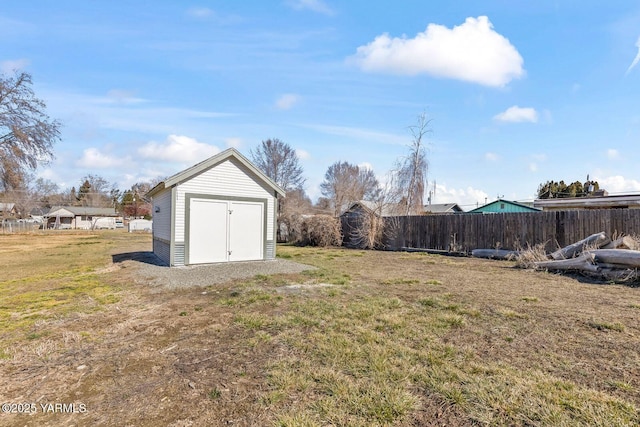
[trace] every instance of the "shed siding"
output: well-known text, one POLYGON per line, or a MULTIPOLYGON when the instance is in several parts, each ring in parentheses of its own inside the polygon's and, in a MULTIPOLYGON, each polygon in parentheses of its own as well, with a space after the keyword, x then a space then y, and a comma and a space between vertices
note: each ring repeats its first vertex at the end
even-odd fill
POLYGON ((171 189, 166 189, 153 197, 153 236, 169 241, 171 240, 171 189), (155 211, 159 209, 159 213, 155 211))
MULTIPOLYGON (((228 159, 183 183, 179 184, 177 188, 175 216, 175 243, 184 246, 185 236, 185 194, 190 193, 237 197, 266 198, 268 202, 267 209, 267 240, 272 240, 274 233, 274 197, 270 189, 261 185, 251 178, 252 174, 244 165, 232 159, 228 159)), ((179 266, 177 257, 174 261, 179 266)))
POLYGON ((170 244, 165 241, 158 239, 154 237, 153 242, 153 251, 166 265, 170 265, 170 244))
POLYGON ((266 250, 265 259, 274 259, 275 257, 275 241, 273 240, 267 240, 266 245, 266 250))
POLYGON ((175 244, 174 245, 174 265, 181 266, 185 265, 185 247, 184 243, 177 243, 175 244))

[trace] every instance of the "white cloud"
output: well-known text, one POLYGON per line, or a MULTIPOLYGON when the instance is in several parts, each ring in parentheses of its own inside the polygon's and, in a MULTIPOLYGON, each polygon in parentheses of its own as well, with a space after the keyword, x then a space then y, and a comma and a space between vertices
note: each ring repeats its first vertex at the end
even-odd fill
POLYGON ((514 123, 519 122, 527 122, 536 123, 538 120, 538 115, 537 111, 533 108, 528 108, 530 107, 523 108, 516 105, 508 108, 507 110, 494 116, 495 120, 503 122, 510 122, 514 123))
POLYGON ((96 148, 92 147, 84 150, 81 158, 76 161, 76 166, 91 169, 104 169, 121 168, 132 162, 130 157, 121 158, 103 153, 96 148))
POLYGON ((599 176, 594 176, 593 179, 598 182, 600 188, 605 190, 612 194, 618 193, 639 192, 640 190, 640 181, 633 179, 629 179, 619 175, 614 176, 603 177, 599 176))
POLYGON ((42 169, 38 169, 36 173, 36 177, 46 179, 51 181, 58 185, 60 189, 64 189, 68 186, 64 179, 62 179, 59 173, 51 168, 46 168, 42 169))
POLYGON ((310 153, 302 149, 297 149, 295 150, 297 157, 301 160, 307 160, 311 158, 311 157, 310 153))
POLYGON ((96 128, 149 133, 157 135, 179 134, 188 130, 210 131, 210 123, 207 119, 217 119, 235 116, 234 114, 174 107, 167 107, 154 100, 135 98, 131 92, 117 89, 111 91, 105 96, 96 96, 65 92, 44 92, 43 98, 48 100, 47 105, 54 117, 58 117, 63 121, 75 126, 84 125, 88 122, 96 128))
POLYGON ((139 148, 138 152, 143 158, 150 159, 174 162, 187 163, 193 163, 204 160, 220 152, 218 147, 197 141, 196 139, 185 136, 175 135, 169 135, 164 143, 159 143, 152 141, 139 148))
POLYGON ((640 62, 640 36, 637 40, 635 45, 638 49, 638 51, 634 59, 631 64, 628 68, 625 74, 625 75, 630 73, 629 72, 640 62))
POLYGON ((295 94, 283 94, 276 102, 276 108, 283 110, 287 110, 292 108, 299 100, 300 99, 299 95, 295 94))
POLYGON ((131 104, 135 104, 145 102, 146 100, 134 96, 133 92, 120 89, 113 89, 107 92, 107 98, 102 100, 103 103, 131 104))
POLYGON ((208 8, 204 7, 192 7, 188 9, 187 8, 186 14, 191 17, 196 18, 206 18, 211 16, 214 15, 214 11, 208 8))
POLYGON ((495 31, 487 16, 481 16, 477 18, 470 17, 462 24, 451 29, 439 24, 429 24, 424 32, 418 34, 412 39, 391 37, 386 33, 376 37, 371 43, 357 48, 356 54, 348 59, 366 72, 384 72, 403 75, 415 75, 423 73, 435 76, 477 83, 488 86, 503 87, 513 79, 522 77, 524 73, 522 57, 508 39, 495 31))
POLYGON ((606 154, 609 159, 612 160, 619 158, 619 153, 617 149, 608 149, 606 154))
POLYGON ((486 152, 484 156, 487 161, 495 162, 499 160, 500 158, 501 157, 497 154, 492 152, 486 152))
POLYGON ((360 169, 365 170, 369 170, 373 171, 373 167, 371 163, 367 162, 363 162, 357 165, 360 169))
POLYGON ((529 157, 533 160, 529 162, 528 167, 529 171, 533 172, 537 172, 538 170, 539 164, 540 162, 544 162, 548 159, 546 154, 533 154, 529 157))
POLYGON ((324 125, 312 125, 303 125, 301 126, 331 135, 344 137, 371 142, 398 145, 407 145, 407 138, 408 137, 376 131, 368 129, 342 126, 324 125))
POLYGON ((436 184, 435 196, 433 199, 432 203, 456 203, 462 207, 466 211, 476 208, 478 206, 483 205, 488 198, 488 194, 482 190, 476 189, 470 186, 465 189, 461 189, 449 188, 444 185, 436 184))
POLYGON ((324 2, 321 0, 291 0, 287 2, 291 7, 297 10, 311 10, 311 11, 327 15, 333 15, 334 11, 324 2))
POLYGON ((0 70, 5 74, 11 74, 15 71, 19 71, 24 69, 30 64, 29 60, 23 58, 21 59, 11 60, 7 60, 0 62, 0 70))
POLYGON ((233 137, 231 138, 226 138, 225 141, 226 146, 229 148, 233 147, 234 148, 239 148, 242 144, 243 142, 241 138, 233 137))

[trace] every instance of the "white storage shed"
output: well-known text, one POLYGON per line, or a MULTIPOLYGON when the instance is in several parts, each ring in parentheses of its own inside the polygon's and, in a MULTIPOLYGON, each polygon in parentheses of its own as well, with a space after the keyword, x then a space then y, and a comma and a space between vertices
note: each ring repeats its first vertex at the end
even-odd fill
POLYGON ((170 177, 150 190, 148 194, 153 199, 153 252, 168 265, 177 266, 223 262, 274 259, 276 250, 276 223, 277 195, 286 195, 283 190, 236 150, 231 148, 170 177))

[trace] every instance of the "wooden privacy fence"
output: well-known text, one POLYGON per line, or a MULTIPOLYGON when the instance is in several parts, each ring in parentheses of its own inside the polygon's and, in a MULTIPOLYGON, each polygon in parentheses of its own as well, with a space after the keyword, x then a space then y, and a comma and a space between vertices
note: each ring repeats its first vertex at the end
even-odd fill
MULTIPOLYGON (((575 242, 595 233, 603 231, 610 236, 623 234, 628 235, 640 235, 640 209, 603 209, 599 210, 549 211, 525 213, 463 214, 412 216, 384 218, 384 229, 383 246, 390 248, 408 247, 467 252, 474 249, 485 248, 494 248, 513 249, 544 243, 548 252, 575 242)), ((348 222, 343 220, 343 233, 346 243, 351 232, 348 222)))

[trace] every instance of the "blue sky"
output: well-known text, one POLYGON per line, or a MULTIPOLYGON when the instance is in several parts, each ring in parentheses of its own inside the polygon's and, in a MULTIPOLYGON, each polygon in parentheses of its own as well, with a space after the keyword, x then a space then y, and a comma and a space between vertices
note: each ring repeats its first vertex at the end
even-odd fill
POLYGON ((412 140, 408 129, 423 110, 432 121, 429 139, 429 189, 435 188, 434 203, 457 202, 467 210, 499 196, 515 200, 532 200, 539 184, 550 179, 570 181, 594 178, 611 193, 640 191, 640 65, 636 65, 640 47, 640 3, 629 1, 401 1, 350 1, 314 0, 154 2, 36 1, 3 3, 0 13, 0 68, 5 74, 16 68, 32 73, 36 94, 47 102, 49 114, 63 122, 62 141, 55 146, 56 160, 36 172, 66 188, 79 185, 81 177, 92 172, 125 188, 138 181, 170 175, 232 145, 246 155, 264 139, 277 137, 297 149, 307 178, 306 192, 314 199, 320 196, 319 186, 328 166, 338 160, 371 167, 382 180, 412 140))

